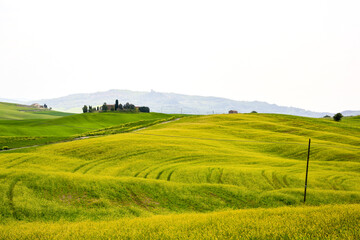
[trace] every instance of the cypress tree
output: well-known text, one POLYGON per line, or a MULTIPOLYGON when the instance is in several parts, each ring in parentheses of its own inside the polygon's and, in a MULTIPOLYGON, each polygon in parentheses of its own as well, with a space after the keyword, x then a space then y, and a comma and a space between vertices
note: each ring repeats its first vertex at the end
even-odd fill
POLYGON ((117 111, 119 106, 119 102, 117 98, 115 102, 115 111, 117 111))

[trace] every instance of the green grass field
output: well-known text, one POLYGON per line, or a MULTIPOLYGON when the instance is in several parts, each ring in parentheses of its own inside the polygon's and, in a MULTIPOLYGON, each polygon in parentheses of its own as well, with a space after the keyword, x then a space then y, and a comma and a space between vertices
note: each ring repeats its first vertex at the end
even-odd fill
POLYGON ((14 120, 35 119, 51 119, 60 117, 74 115, 71 113, 67 113, 36 108, 25 105, 24 105, 9 103, 0 102, 0 120, 14 120))
POLYGON ((104 113, 72 114, 46 110, 39 110, 35 108, 31 108, 26 106, 19 106, 15 104, 0 103, 0 150, 4 146, 11 148, 16 148, 20 147, 45 144, 73 139, 81 135, 86 135, 89 131, 93 136, 95 130, 97 134, 102 134, 99 130, 107 130, 108 133, 110 128, 116 128, 126 132, 125 128, 129 126, 125 125, 131 123, 133 128, 146 126, 157 121, 165 121, 177 115, 171 115, 155 113, 120 113, 108 112, 104 113))
MULTIPOLYGON (((271 238, 359 239, 360 222, 360 117, 344 118, 340 123, 327 119, 319 119, 271 114, 245 114, 194 116, 184 117, 179 120, 153 126, 137 131, 129 124, 127 129, 131 132, 116 134, 124 129, 113 114, 83 114, 50 120, 49 128, 56 125, 64 135, 68 134, 65 125, 76 124, 97 135, 111 133, 110 135, 32 148, 0 152, 0 234, 3 238, 28 239, 35 238, 96 239, 100 238, 135 239, 212 239, 245 238, 256 239, 271 238), (303 205, 303 196, 308 138, 312 138, 307 203, 303 205), (98 130, 92 118, 106 119, 98 130), (79 118, 83 119, 80 125, 79 118)), ((145 127, 157 122, 149 122, 143 114, 132 114, 126 123, 140 121, 145 127)), ((81 130, 72 134, 82 134, 81 130)))

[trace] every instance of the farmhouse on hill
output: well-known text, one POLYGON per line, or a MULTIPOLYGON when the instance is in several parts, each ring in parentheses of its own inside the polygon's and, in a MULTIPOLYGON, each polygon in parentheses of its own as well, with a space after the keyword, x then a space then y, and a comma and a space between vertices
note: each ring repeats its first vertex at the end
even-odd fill
MULTIPOLYGON (((107 107, 107 111, 111 111, 112 109, 115 110, 115 104, 108 104, 106 105, 107 107)), ((103 106, 100 107, 102 111, 103 111, 102 107, 103 109, 103 106)))
POLYGON ((235 110, 231 110, 230 109, 229 114, 237 114, 239 112, 235 110))
POLYGON ((37 103, 35 103, 31 105, 31 107, 40 108, 44 108, 44 105, 41 105, 37 103))
MULTIPOLYGON (((83 113, 99 112, 115 111, 122 112, 139 112, 148 113, 150 112, 150 108, 146 106, 136 106, 127 102, 123 105, 117 101, 116 99, 115 104, 106 104, 106 102, 101 106, 96 106, 94 107, 90 105, 89 106, 85 105, 82 107, 83 113)), ((44 108, 47 108, 46 104, 44 104, 44 108)))

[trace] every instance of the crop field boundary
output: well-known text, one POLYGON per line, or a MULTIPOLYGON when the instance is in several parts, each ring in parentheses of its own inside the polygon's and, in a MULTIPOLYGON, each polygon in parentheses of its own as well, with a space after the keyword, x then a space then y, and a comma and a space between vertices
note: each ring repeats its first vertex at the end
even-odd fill
MULTIPOLYGON (((133 131, 135 132, 129 132, 132 134, 136 134, 153 136, 164 137, 174 138, 189 139, 200 140, 221 141, 235 142, 250 143, 258 143, 279 144, 284 144, 297 145, 308 146, 308 143, 293 142, 289 141, 285 142, 277 141, 263 141, 247 140, 231 139, 227 139, 207 138, 203 138, 187 136, 169 135, 160 134, 146 133, 141 133, 137 132, 133 131)), ((359 150, 360 152, 360 147, 348 147, 344 146, 332 145, 318 143, 314 143, 312 142, 311 146, 315 145, 319 146, 332 147, 343 149, 355 150, 359 150)))
MULTIPOLYGON (((123 129, 122 131, 110 132, 105 131, 107 130, 111 130, 115 128, 125 128, 139 122, 144 122, 144 121, 139 121, 131 122, 123 124, 116 126, 103 128, 93 131, 86 132, 72 137, 69 137, 69 140, 66 140, 60 141, 44 144, 40 144, 34 145, 15 148, 5 149, 0 149, 0 154, 1 152, 10 151, 24 149, 49 145, 61 143, 70 142, 81 140, 89 138, 94 138, 99 137, 116 134, 122 133, 126 133, 138 131, 146 129, 152 126, 157 125, 169 123, 181 119, 180 117, 176 118, 172 117, 164 119, 158 120, 146 122, 144 124, 144 125, 135 126, 131 128, 127 129, 123 129), (100 132, 105 132, 103 133, 100 132)), ((60 126, 64 126, 66 125, 57 125, 60 126)), ((66 126, 68 127, 72 127, 74 126, 66 126)), ((77 128, 75 125, 74 127, 77 128)))

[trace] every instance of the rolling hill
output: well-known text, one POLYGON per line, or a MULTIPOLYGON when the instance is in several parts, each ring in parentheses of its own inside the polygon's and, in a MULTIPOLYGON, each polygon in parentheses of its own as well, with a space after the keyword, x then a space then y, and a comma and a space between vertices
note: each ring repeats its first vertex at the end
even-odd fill
POLYGON ((176 121, 156 125, 137 131, 5 152, 0 152, 0 211, 2 215, 0 229, 0 235, 12 237, 17 236, 48 238, 95 238, 103 237, 115 238, 122 236, 132 239, 147 238, 212 238, 216 236, 229 237, 243 233, 245 238, 295 237, 300 238, 355 238, 359 236, 360 190, 360 117, 346 117, 340 123, 327 119, 319 119, 273 114, 235 114, 227 115, 188 116, 176 121), (312 138, 307 204, 303 204, 303 191, 308 138, 312 138), (286 230, 274 230, 274 225, 286 230), (260 233, 251 228, 265 230, 260 233))
POLYGON ((80 136, 85 136, 89 133, 115 127, 120 131, 126 131, 130 128, 140 128, 146 125, 152 124, 158 121, 165 121, 178 115, 170 115, 158 113, 125 113, 113 112, 81 114, 72 114, 35 108, 25 105, 21 105, 4 103, 0 103, 0 150, 5 146, 11 148, 45 144, 72 139, 80 136))
MULTIPOLYGON (((46 103, 55 109, 62 111, 79 113, 84 105, 90 105, 95 106, 103 104, 104 102, 113 103, 115 99, 119 99, 120 103, 130 102, 136 105, 142 105, 149 106, 152 112, 173 113, 198 114, 217 114, 226 113, 232 109, 242 113, 248 113, 252 111, 256 111, 260 113, 273 113, 312 117, 322 117, 326 115, 334 116, 334 113, 324 112, 315 112, 293 107, 280 106, 258 101, 237 101, 229 99, 216 97, 210 97, 186 95, 182 94, 157 92, 153 91, 149 92, 122 90, 108 90, 110 91, 92 93, 74 94, 58 98, 36 100, 25 102, 29 104, 36 102, 46 103)), ((355 111, 351 111, 349 115, 354 115, 355 111)), ((347 116, 348 112, 343 113, 347 116)))
POLYGON ((11 103, 0 102, 0 121, 3 120, 15 120, 36 119, 52 119, 60 117, 73 115, 72 113, 68 113, 49 110, 36 108, 31 106, 11 103))

